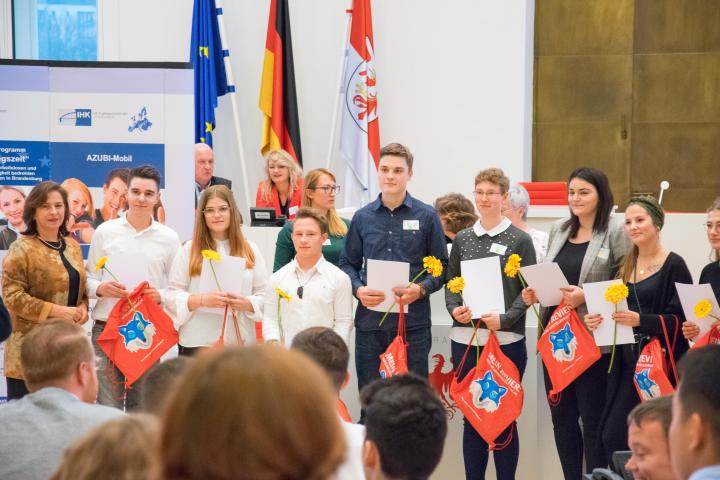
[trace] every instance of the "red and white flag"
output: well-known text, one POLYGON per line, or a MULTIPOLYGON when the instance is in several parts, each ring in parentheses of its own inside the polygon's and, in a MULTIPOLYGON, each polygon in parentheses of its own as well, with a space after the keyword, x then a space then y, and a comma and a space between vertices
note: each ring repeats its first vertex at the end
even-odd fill
POLYGON ((342 126, 340 148, 346 160, 345 195, 345 206, 354 206, 363 205, 375 199, 379 193, 377 173, 380 149, 376 77, 374 62, 374 46, 370 0, 353 0, 351 31, 347 51, 347 60, 343 86, 344 94, 342 109, 342 126))

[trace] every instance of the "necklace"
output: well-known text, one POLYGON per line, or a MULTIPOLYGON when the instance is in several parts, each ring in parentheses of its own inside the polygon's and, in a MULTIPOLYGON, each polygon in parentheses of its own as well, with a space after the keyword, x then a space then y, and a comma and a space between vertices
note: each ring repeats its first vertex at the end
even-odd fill
POLYGON ((41 237, 37 236, 38 240, 46 246, 54 250, 59 251, 63 248, 63 242, 61 238, 57 243, 57 246, 56 246, 52 244, 56 242, 48 242, 44 240, 41 237))
POLYGON ((653 273, 659 270, 662 265, 662 263, 655 263, 657 264, 652 264, 639 270, 640 275, 645 275, 647 271, 648 274, 653 273))
POLYGON ((297 270, 295 270, 295 275, 297 280, 300 285, 296 290, 297 296, 301 299, 303 298, 304 288, 304 286, 308 285, 313 278, 317 272, 317 268, 307 281, 303 285, 300 281, 299 277, 297 273, 297 270))

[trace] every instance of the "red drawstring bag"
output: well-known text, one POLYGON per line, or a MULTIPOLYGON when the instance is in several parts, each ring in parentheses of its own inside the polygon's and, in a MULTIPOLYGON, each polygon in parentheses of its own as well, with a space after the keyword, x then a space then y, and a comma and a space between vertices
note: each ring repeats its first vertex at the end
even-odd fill
POLYGON ((554 398, 601 357, 601 353, 592 336, 587 330, 574 309, 561 302, 552 315, 542 335, 538 341, 537 347, 553 387, 547 395, 553 404, 554 398))
POLYGON ((98 344, 110 360, 126 377, 125 385, 129 387, 173 346, 178 343, 178 336, 171 319, 151 297, 142 293, 149 287, 149 282, 141 282, 128 297, 117 302, 110 314, 104 329, 98 340, 98 344))
POLYGON ((698 348, 709 345, 715 345, 720 344, 720 328, 716 327, 712 327, 710 330, 701 337, 693 344, 692 348, 698 348))
POLYGON ((234 309, 230 309, 226 304, 224 311, 224 316, 220 334, 219 338, 213 346, 217 348, 225 346, 225 333, 227 324, 228 314, 230 312, 232 317, 238 345, 244 345, 245 342, 241 335, 236 311, 234 309))
POLYGON ((511 440, 511 434, 504 445, 498 446, 494 443, 498 436, 518 418, 522 410, 524 394, 520 381, 519 369, 501 350, 494 332, 490 331, 489 338, 474 368, 469 371, 462 381, 458 383, 457 377, 462 368, 477 333, 477 328, 456 371, 450 387, 451 397, 463 413, 465 417, 488 444, 490 450, 498 450, 504 448, 511 440))
MULTIPOLYGON (((660 342, 657 338, 653 338, 642 349, 636 365, 633 381, 641 401, 666 395, 673 393, 674 389, 668 377, 664 359, 664 354, 660 342)), ((668 354, 675 376, 676 384, 678 379, 677 370, 675 365, 673 352, 675 345, 670 343, 663 315, 659 315, 666 343, 669 351, 668 354)), ((679 320, 674 316, 676 322, 675 339, 676 340, 679 320)))
POLYGON ((404 308, 402 302, 398 302, 399 306, 398 333, 384 353, 380 355, 380 362, 379 373, 382 378, 388 378, 396 375, 408 373, 407 356, 406 328, 404 308))

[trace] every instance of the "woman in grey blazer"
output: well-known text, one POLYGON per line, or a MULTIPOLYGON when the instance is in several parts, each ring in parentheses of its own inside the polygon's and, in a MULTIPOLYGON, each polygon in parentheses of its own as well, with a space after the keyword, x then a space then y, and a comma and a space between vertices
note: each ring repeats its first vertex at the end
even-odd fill
MULTIPOLYGON (((582 284, 615 279, 617 269, 630 246, 623 228, 623 220, 611 216, 613 205, 613 195, 606 175, 601 171, 593 168, 581 167, 572 172, 568 181, 568 200, 571 218, 558 220, 551 228, 546 262, 557 262, 571 286, 562 290, 564 303, 574 308, 581 319, 587 312, 582 284)), ((574 480, 582 477, 584 453, 587 472, 606 465, 605 455, 601 444, 599 428, 605 401, 609 352, 604 352, 599 360, 562 391, 558 401, 550 404, 556 444, 565 479, 574 480), (583 426, 581 431, 579 423, 580 418, 583 426)), ((537 301, 535 293, 530 287, 523 291, 523 299, 529 306, 537 301)), ((545 324, 554 308, 545 308, 542 316, 545 324)), ((551 389, 551 382, 545 372, 546 391, 551 389)))

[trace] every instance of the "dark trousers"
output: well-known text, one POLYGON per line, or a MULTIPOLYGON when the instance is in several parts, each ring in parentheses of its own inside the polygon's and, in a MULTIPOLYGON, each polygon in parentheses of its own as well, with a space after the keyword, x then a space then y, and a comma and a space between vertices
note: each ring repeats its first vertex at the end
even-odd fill
MULTIPOLYGON (((488 445, 471 424, 465 418, 463 434, 463 451, 466 479, 471 480, 484 479, 489 458, 488 445)), ((519 456, 519 440, 516 422, 512 423, 496 440, 496 445, 507 445, 501 449, 493 452, 497 480, 514 480, 519 456)), ((525 339, 506 345, 501 345, 500 349, 517 367, 522 381, 527 362, 527 352, 525 339)), ((476 366, 478 346, 472 346, 459 374, 458 382, 462 381, 469 371, 476 366)), ((468 345, 451 341, 451 352, 454 366, 459 366, 468 345)), ((479 347, 481 355, 483 347, 479 347)))
POLYGON ((185 347, 181 345, 178 345, 178 354, 181 356, 187 356, 191 357, 197 355, 200 351, 205 350, 206 350, 210 347, 185 347))
MULTIPOLYGON (((364 331, 356 330, 355 358, 358 381, 358 386, 360 390, 366 385, 379 378, 380 355, 384 353, 397 335, 397 331, 376 330, 372 331, 364 331)), ((406 340, 408 344, 408 367, 409 371, 427 379, 429 371, 428 359, 431 345, 431 331, 429 326, 406 331, 406 340)))
POLYGON ((29 392, 23 379, 8 378, 10 377, 6 378, 7 394, 7 400, 18 400, 20 399, 29 393, 29 392))
POLYGON ((640 398, 634 385, 633 378, 635 371, 636 361, 631 349, 618 347, 614 361, 611 383, 608 385, 606 413, 601 426, 601 433, 602 447, 604 451, 604 460, 608 465, 611 461, 613 452, 628 450, 627 417, 631 410, 640 403, 640 398))
MULTIPOLYGON (((550 405, 555 441, 565 480, 576 480, 583 477, 583 455, 587 466, 586 472, 590 472, 595 468, 607 466, 606 460, 600 440, 600 424, 605 404, 608 365, 610 354, 605 354, 559 394, 559 403, 550 405), (582 430, 578 421, 582 419, 582 430)), ((543 366, 545 380, 546 392, 551 389, 552 384, 543 366)), ((624 418, 621 422, 623 430, 627 431, 626 422, 624 418)))

